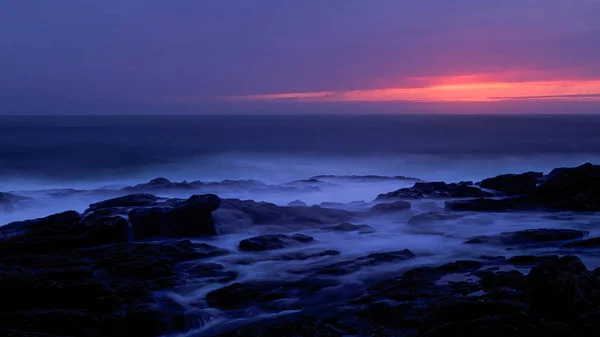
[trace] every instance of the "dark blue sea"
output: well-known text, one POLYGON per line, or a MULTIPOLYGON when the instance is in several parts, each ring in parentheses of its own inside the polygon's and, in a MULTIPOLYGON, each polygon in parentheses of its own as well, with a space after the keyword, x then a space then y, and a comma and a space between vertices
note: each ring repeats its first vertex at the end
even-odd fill
POLYGON ((589 161, 600 162, 600 116, 479 116, 468 115, 322 116, 231 116, 0 116, 0 190, 36 188, 42 186, 67 187, 134 182, 161 176, 176 180, 209 180, 251 178, 261 180, 282 181, 320 174, 360 174, 411 175, 426 179, 456 180, 461 179, 475 180, 495 174, 528 170, 548 170, 556 166, 574 165, 589 161))

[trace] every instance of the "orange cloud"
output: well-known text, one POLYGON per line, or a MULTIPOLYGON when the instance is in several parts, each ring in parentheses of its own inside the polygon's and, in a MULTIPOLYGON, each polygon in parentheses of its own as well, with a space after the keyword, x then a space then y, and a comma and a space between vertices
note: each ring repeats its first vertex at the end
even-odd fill
MULTIPOLYGON (((218 100, 239 101, 275 101, 288 100, 312 102, 380 102, 401 101, 424 102, 483 102, 513 100, 573 100, 600 101, 600 79, 584 80, 554 80, 528 81, 492 80, 490 74, 477 74, 473 75, 421 78, 413 78, 412 81, 423 82, 423 85, 408 87, 339 91, 331 91, 292 93, 280 93, 238 96, 230 96, 217 98, 218 100)), ((192 101, 196 99, 192 98, 182 100, 192 101)))

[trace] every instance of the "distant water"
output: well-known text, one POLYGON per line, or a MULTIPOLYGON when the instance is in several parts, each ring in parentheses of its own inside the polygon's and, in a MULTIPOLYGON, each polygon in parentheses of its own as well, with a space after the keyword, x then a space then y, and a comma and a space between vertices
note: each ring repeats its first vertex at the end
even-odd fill
POLYGON ((281 182, 321 174, 363 174, 408 175, 430 180, 476 180, 495 174, 528 170, 547 171, 553 167, 575 165, 588 161, 600 163, 600 116, 406 116, 312 116, 0 116, 0 191, 61 187, 95 187, 111 184, 136 183, 160 176, 175 180, 213 180, 250 178, 270 182, 281 182))

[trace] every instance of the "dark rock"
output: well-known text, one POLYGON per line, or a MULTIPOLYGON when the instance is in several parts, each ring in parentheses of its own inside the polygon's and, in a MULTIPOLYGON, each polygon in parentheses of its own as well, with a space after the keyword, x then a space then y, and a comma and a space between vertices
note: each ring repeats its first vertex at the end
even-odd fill
POLYGON ((306 319, 303 321, 293 321, 285 320, 278 322, 268 322, 270 323, 261 322, 248 327, 240 328, 230 332, 218 335, 217 337, 266 337, 270 336, 293 337, 342 337, 341 333, 325 324, 319 322, 319 320, 315 318, 316 319, 306 319))
POLYGON ((559 168, 552 170, 545 180, 532 194, 537 203, 548 205, 557 209, 561 209, 579 211, 593 211, 600 210, 600 165, 594 165, 588 163, 574 168, 559 168))
POLYGON ((595 238, 591 238, 582 240, 577 240, 570 242, 566 243, 563 245, 564 247, 583 248, 600 248, 600 237, 593 237, 595 238))
POLYGON ((448 184, 441 182, 417 182, 412 188, 402 188, 392 192, 381 194, 377 197, 377 200, 394 199, 411 199, 434 198, 457 198, 480 197, 494 196, 491 193, 483 191, 479 188, 472 186, 462 185, 454 183, 448 184))
POLYGON ((460 181, 458 184, 462 186, 469 186, 474 185, 473 181, 460 181))
POLYGON ((289 202, 287 206, 295 206, 306 207, 307 205, 307 204, 300 200, 296 200, 289 202))
POLYGON ((395 201, 397 202, 389 203, 382 203, 374 205, 370 210, 371 212, 378 213, 387 213, 408 210, 411 208, 411 204, 409 202, 403 201, 395 201))
POLYGON ((152 191, 161 190, 184 189, 188 189, 199 188, 204 185, 201 181, 189 182, 184 181, 182 182, 172 182, 164 177, 160 177, 151 180, 147 183, 137 184, 139 185, 125 187, 123 190, 126 191, 152 191))
POLYGON ((406 248, 405 250, 399 251, 386 252, 378 253, 372 253, 366 256, 363 256, 356 259, 343 261, 322 267, 302 269, 291 271, 296 274, 331 275, 343 275, 355 272, 362 268, 367 267, 375 266, 387 263, 391 263, 408 260, 416 257, 416 255, 406 248))
POLYGON ((319 175, 310 178, 313 179, 324 180, 324 179, 331 180, 345 180, 366 181, 388 181, 392 180, 411 181, 420 181, 420 179, 411 177, 401 176, 391 176, 369 175, 319 175))
POLYGON ((239 244, 239 249, 245 251, 263 251, 280 249, 295 245, 312 241, 313 237, 300 234, 295 234, 290 236, 282 234, 266 234, 242 240, 239 244))
POLYGON ((321 252, 312 254, 300 252, 292 253, 285 254, 278 257, 277 259, 280 260, 307 260, 313 258, 328 256, 336 256, 341 254, 339 251, 335 250, 326 250, 321 252))
POLYGON ((462 260, 449 263, 437 267, 436 270, 441 271, 444 273, 457 273, 472 272, 479 269, 484 265, 480 262, 476 261, 462 260))
POLYGON ((477 199, 454 201, 449 201, 445 202, 445 209, 455 211, 469 211, 492 212, 503 212, 512 209, 526 208, 521 202, 521 199, 517 198, 493 199, 487 199, 483 198, 481 199, 477 199))
POLYGON ((229 282, 237 278, 238 274, 234 271, 226 270, 224 266, 220 264, 214 263, 199 263, 185 270, 191 279, 204 278, 210 278, 214 282, 224 283, 225 282, 229 282))
POLYGON ((325 227, 324 229, 335 231, 346 232, 357 231, 361 234, 373 233, 376 232, 374 228, 368 225, 364 224, 357 225, 345 222, 334 226, 325 227))
POLYGON ((505 232, 498 235, 488 236, 481 236, 472 238, 464 243, 475 244, 484 243, 488 244, 509 245, 523 245, 541 243, 548 243, 566 241, 578 239, 588 234, 589 232, 570 229, 530 229, 522 231, 510 232, 505 232))
POLYGON ((338 223, 350 220, 354 215, 350 212, 343 210, 318 207, 319 206, 307 207, 282 207, 274 204, 263 202, 257 202, 250 200, 224 199, 218 210, 212 214, 220 231, 227 232, 235 232, 241 228, 248 227, 255 225, 296 225, 309 226, 338 223))
POLYGON ((170 207, 135 208, 129 214, 129 219, 132 226, 134 239, 139 239, 151 237, 189 237, 209 235, 216 235, 217 231, 214 225, 211 213, 218 208, 221 202, 220 198, 215 195, 209 194, 205 195, 194 195, 187 200, 178 202, 170 207))
POLYGON ((497 176, 493 178, 488 178, 481 181, 480 186, 479 187, 503 192, 509 195, 520 195, 532 193, 536 188, 539 179, 543 176, 543 172, 527 172, 520 174, 506 174, 497 176))
POLYGON ((422 213, 412 217, 408 221, 408 225, 417 225, 433 223, 446 220, 450 220, 460 218, 464 216, 463 214, 450 213, 432 212, 425 212, 427 213, 422 213))
POLYGON ((577 256, 564 256, 557 261, 553 261, 541 264, 532 268, 528 278, 530 289, 530 309, 549 319, 555 319, 566 322, 578 319, 579 315, 598 308, 600 304, 600 284, 577 256))
POLYGON ((557 262, 559 258, 558 255, 544 256, 524 255, 519 256, 514 256, 508 259, 507 262, 512 265, 519 266, 533 266, 542 263, 548 263, 557 262))
POLYGON ((158 198, 153 195, 149 194, 131 194, 124 196, 106 200, 89 205, 89 210, 93 211, 100 209, 116 207, 142 207, 154 205, 158 202, 158 198))

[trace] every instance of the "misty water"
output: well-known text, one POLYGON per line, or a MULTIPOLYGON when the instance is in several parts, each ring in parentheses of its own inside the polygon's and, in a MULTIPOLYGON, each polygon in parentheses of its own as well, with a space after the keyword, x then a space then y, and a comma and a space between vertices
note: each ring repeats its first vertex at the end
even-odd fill
MULTIPOLYGON (((310 117, 245 117, 46 117, 39 119, 2 117, 0 139, 0 191, 31 197, 34 201, 25 207, 0 213, 0 224, 39 217, 70 209, 83 212, 90 203, 125 194, 121 188, 162 177, 175 181, 257 180, 271 186, 288 187, 317 175, 369 175, 414 177, 426 181, 477 181, 500 174, 539 171, 547 173, 555 167, 574 166, 587 162, 600 163, 600 118, 587 116, 557 117, 546 116, 510 117, 444 116, 310 117)), ((220 264, 239 275, 228 283, 193 283, 158 295, 170 297, 194 311, 208 292, 231 283, 262 280, 297 281, 307 277, 302 271, 359 258, 371 253, 410 250, 419 258, 363 268, 346 275, 325 277, 335 279, 336 286, 319 294, 318 301, 332 303, 360 293, 364 281, 402 273, 410 268, 484 256, 564 254, 569 252, 558 248, 516 249, 485 245, 466 245, 462 243, 474 236, 538 228, 565 228, 589 231, 589 236, 600 236, 600 215, 569 212, 545 213, 533 212, 481 213, 464 212, 453 218, 415 225, 408 222, 411 217, 426 212, 444 212, 444 200, 415 200, 410 210, 381 215, 367 213, 378 194, 414 185, 412 180, 319 178, 318 189, 270 190, 203 188, 197 191, 164 189, 159 196, 185 198, 194 193, 216 193, 222 198, 252 199, 284 206, 296 199, 308 204, 356 211, 358 215, 351 223, 370 225, 373 233, 337 232, 301 223, 294 226, 263 226, 228 228, 215 238, 196 241, 228 249, 233 253, 202 261, 220 264), (314 236, 315 242, 269 252, 240 252, 237 245, 245 238, 266 233, 298 233, 314 236), (316 254, 333 249, 341 253, 302 260, 281 260, 282 255, 294 253, 316 254)), ((205 324, 185 336, 208 336, 239 323, 275 314, 250 309, 231 313, 211 309, 205 324)), ((313 299, 297 298, 291 293, 280 305, 279 315, 295 312, 313 299)), ((600 257, 592 252, 577 252, 590 269, 600 266, 600 257)))

